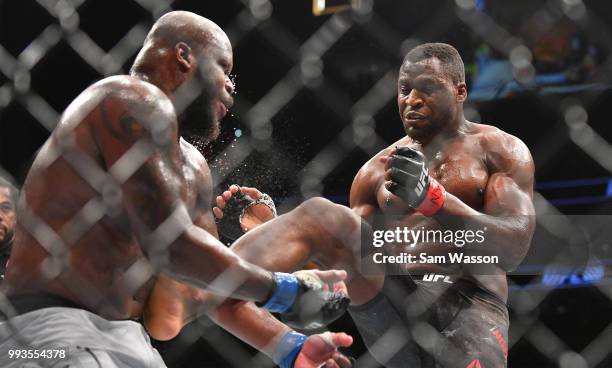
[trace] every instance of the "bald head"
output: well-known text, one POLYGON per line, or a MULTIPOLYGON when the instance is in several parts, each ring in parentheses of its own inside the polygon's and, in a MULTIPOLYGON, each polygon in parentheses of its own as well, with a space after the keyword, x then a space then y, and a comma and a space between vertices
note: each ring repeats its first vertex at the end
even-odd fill
POLYGON ((159 47, 173 47, 180 42, 185 42, 191 47, 205 47, 212 42, 221 47, 231 47, 226 35, 218 25, 208 19, 191 12, 183 11, 174 11, 164 15, 154 24, 145 41, 145 47, 148 42, 153 42, 159 47))
POLYGON ((131 71, 136 73, 146 71, 152 67, 159 66, 164 56, 174 53, 178 45, 184 45, 188 47, 188 51, 196 55, 206 51, 211 46, 215 46, 223 50, 229 50, 231 53, 231 45, 229 40, 224 32, 217 24, 206 18, 191 12, 183 11, 173 11, 164 15, 157 20, 148 34, 146 38, 142 49, 138 55, 131 71))
POLYGON ((233 58, 231 44, 223 30, 213 22, 196 14, 184 11, 174 11, 164 15, 155 23, 146 38, 144 44, 135 61, 131 71, 132 75, 155 85, 163 91, 174 103, 182 134, 196 135, 213 140, 219 135, 219 122, 227 113, 233 102, 234 85, 229 76, 233 67, 233 58))

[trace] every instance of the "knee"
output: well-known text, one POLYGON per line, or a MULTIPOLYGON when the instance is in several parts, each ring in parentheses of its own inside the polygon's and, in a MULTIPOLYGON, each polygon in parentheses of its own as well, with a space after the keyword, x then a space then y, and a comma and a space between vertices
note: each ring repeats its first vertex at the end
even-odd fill
POLYGON ((306 214, 312 215, 319 214, 334 208, 337 205, 327 199, 320 197, 314 197, 307 200, 301 204, 298 208, 299 209, 306 214))
POLYGON ((317 197, 306 200, 300 207, 300 214, 306 219, 312 220, 323 226, 329 231, 337 235, 348 232, 352 232, 359 229, 361 224, 361 218, 348 208, 348 207, 334 203, 327 199, 320 197, 317 197))

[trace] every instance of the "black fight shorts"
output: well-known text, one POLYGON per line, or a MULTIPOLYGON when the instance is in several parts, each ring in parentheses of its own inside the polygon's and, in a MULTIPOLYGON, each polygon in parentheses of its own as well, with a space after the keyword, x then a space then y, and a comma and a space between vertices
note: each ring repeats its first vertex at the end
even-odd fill
POLYGON ((350 313, 370 353, 381 366, 393 368, 498 368, 507 366, 507 341, 509 321, 507 307, 498 297, 469 280, 463 279, 454 280, 449 278, 432 281, 416 280, 417 276, 386 276, 383 290, 373 299, 363 305, 348 308, 350 313))

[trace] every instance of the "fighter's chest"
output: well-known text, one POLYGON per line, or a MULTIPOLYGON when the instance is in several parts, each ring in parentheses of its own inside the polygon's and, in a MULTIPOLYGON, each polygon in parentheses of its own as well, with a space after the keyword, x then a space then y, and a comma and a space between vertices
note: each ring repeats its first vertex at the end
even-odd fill
POLYGON ((473 208, 478 209, 482 207, 485 189, 488 181, 489 175, 486 165, 482 159, 468 151, 458 150, 445 153, 439 153, 434 159, 429 162, 429 169, 430 175, 443 185, 447 192, 451 193, 473 208))

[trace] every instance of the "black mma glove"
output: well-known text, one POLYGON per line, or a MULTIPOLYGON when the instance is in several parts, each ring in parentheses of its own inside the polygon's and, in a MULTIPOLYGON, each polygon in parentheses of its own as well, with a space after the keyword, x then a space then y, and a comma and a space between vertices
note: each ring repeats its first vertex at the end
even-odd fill
POLYGON ((274 203, 270 196, 264 193, 259 198, 255 199, 245 194, 239 189, 226 203, 225 207, 223 209, 223 218, 216 221, 219 234, 233 242, 238 238, 243 235, 245 231, 241 227, 241 222, 246 210, 253 205, 264 204, 272 210, 274 217, 277 215, 274 203))
POLYGON ((427 216, 432 216, 441 208, 444 203, 445 193, 444 187, 429 175, 427 161, 422 153, 409 147, 397 147, 393 155, 389 158, 390 162, 391 178, 392 183, 387 189, 391 192, 405 201, 411 207, 427 216))

